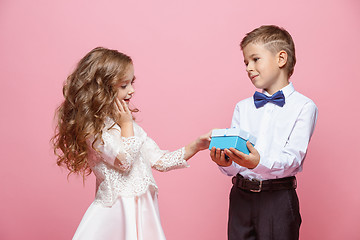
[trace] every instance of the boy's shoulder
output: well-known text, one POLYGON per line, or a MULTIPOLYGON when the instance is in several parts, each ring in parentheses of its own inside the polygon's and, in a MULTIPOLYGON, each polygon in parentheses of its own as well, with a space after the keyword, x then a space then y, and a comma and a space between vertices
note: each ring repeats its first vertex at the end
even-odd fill
POLYGON ((294 91, 286 100, 287 104, 290 105, 308 105, 314 107, 312 108, 317 108, 317 107, 313 100, 308 97, 297 91, 294 91))
POLYGON ((255 107, 253 96, 246 98, 236 103, 234 110, 235 112, 238 111, 242 112, 247 111, 253 111, 253 110, 255 107))
POLYGON ((252 95, 251 97, 249 97, 239 101, 240 102, 237 102, 236 106, 249 106, 254 105, 254 99, 252 95))

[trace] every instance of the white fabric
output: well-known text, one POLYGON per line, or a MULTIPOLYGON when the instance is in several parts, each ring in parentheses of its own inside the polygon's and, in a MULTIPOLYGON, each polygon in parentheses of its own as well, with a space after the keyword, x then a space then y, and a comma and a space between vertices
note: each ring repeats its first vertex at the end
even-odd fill
POLYGON ((160 221, 157 200, 157 194, 155 190, 148 190, 143 195, 131 197, 120 197, 117 199, 112 207, 107 207, 95 202, 92 203, 86 212, 72 240, 77 240, 84 239, 89 240, 93 239, 102 240, 165 240, 165 236, 162 229, 160 221))
MULTIPOLYGON (((268 103, 257 109, 254 104, 253 97, 241 101, 236 105, 233 116, 231 127, 236 127, 244 130, 258 138, 255 147, 260 155, 260 161, 257 167, 251 170, 234 163, 228 167, 220 167, 221 171, 230 176, 236 175, 238 173, 246 178, 262 180, 280 178, 292 176, 301 171, 308 145, 316 124, 318 109, 312 100, 295 91, 292 82, 282 89, 286 102, 283 108, 272 103, 268 103)), ((267 92, 264 93, 269 96, 267 92)))
MULTIPOLYGON (((134 136, 129 138, 121 137, 121 130, 119 126, 115 124, 113 120, 107 119, 100 139, 94 143, 94 149, 90 146, 88 161, 92 170, 96 177, 96 193, 95 200, 88 209, 81 222, 75 234, 73 239, 95 239, 140 240, 152 239, 150 240, 160 240, 165 239, 160 222, 157 199, 157 186, 152 174, 151 168, 161 171, 167 171, 180 168, 188 167, 187 161, 184 159, 185 147, 172 152, 161 150, 153 140, 149 138, 143 129, 134 122, 134 136)), ((87 143, 91 146, 95 138, 89 138, 87 143)))

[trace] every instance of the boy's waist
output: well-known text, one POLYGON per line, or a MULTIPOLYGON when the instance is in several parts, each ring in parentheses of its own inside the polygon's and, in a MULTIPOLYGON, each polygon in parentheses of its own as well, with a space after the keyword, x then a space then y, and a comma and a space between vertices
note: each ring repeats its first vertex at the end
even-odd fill
POLYGON ((295 176, 282 178, 267 180, 261 180, 263 181, 255 180, 251 180, 244 178, 242 175, 238 174, 232 178, 232 183, 237 187, 241 189, 253 192, 270 191, 284 190, 291 189, 296 189, 297 185, 296 177, 295 176))

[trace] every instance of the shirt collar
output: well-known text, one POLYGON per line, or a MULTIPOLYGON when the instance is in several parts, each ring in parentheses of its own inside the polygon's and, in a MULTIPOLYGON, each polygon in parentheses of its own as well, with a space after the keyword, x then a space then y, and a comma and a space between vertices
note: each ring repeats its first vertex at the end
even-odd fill
MULTIPOLYGON (((289 97, 295 90, 293 85, 291 81, 289 84, 281 89, 280 89, 283 93, 285 97, 285 99, 289 97)), ((264 94, 268 96, 271 96, 268 92, 264 91, 263 92, 264 94)))

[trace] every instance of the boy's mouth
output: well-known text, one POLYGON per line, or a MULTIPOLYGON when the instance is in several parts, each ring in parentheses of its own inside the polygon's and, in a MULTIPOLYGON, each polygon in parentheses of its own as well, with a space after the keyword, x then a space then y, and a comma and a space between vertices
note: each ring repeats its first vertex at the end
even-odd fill
POLYGON ((257 77, 259 76, 258 73, 257 75, 253 75, 249 76, 252 81, 257 77))

